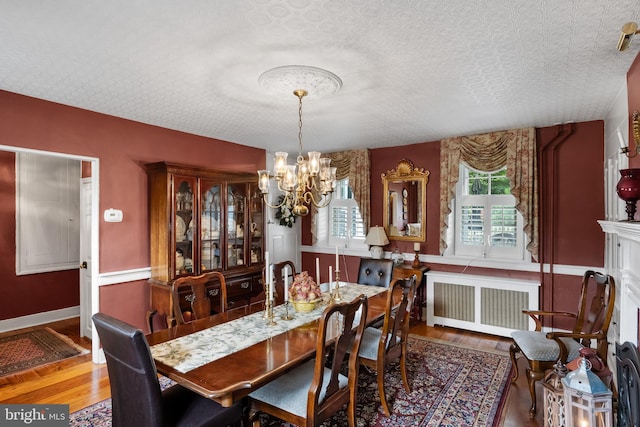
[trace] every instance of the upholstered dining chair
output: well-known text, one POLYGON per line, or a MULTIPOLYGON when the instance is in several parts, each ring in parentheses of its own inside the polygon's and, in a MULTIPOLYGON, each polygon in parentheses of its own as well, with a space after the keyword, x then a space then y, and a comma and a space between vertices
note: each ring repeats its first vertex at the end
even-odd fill
POLYGON ((362 294, 352 301, 328 305, 318 322, 317 343, 315 358, 304 363, 249 394, 249 418, 255 427, 260 425, 259 412, 266 413, 301 427, 319 425, 347 404, 347 418, 349 427, 355 427, 355 413, 357 389, 358 367, 357 356, 366 322, 367 300, 362 294))
POLYGON ((215 311, 221 313, 227 311, 228 307, 226 282, 224 277, 220 272, 214 271, 195 276, 186 276, 176 279, 173 283, 172 288, 175 323, 182 324, 198 319, 207 317, 212 314, 212 304, 210 296, 219 297, 219 303, 214 307, 215 311), (186 300, 192 310, 183 312, 181 305, 182 300, 186 300), (211 289, 207 292, 207 285, 212 282, 219 282, 219 288, 211 289))
POLYGON ((516 331, 512 333, 513 342, 510 348, 510 357, 514 368, 513 383, 518 379, 518 368, 516 356, 519 352, 527 360, 528 366, 526 372, 531 399, 530 416, 534 418, 536 411, 536 404, 535 383, 543 378, 547 370, 552 368, 555 363, 559 360, 566 364, 578 356, 581 347, 591 347, 591 341, 595 340, 595 347, 598 355, 606 365, 608 347, 607 334, 613 313, 615 298, 615 282, 613 277, 589 270, 585 272, 582 282, 580 296, 576 313, 564 312, 523 310, 523 313, 528 315, 535 321, 535 331, 516 331), (573 325, 570 332, 542 332, 543 318, 555 318, 569 319, 573 325))
POLYGON ((407 342, 409 331, 411 312, 416 293, 416 275, 406 279, 393 279, 388 295, 384 320, 382 328, 368 327, 364 331, 359 353, 359 363, 376 371, 378 389, 382 406, 387 417, 391 415, 384 388, 385 369, 388 364, 397 360, 400 360, 400 369, 405 390, 411 392, 406 370, 407 342))
POLYGON ((388 288, 390 285, 393 274, 394 262, 390 259, 383 259, 361 258, 359 266, 357 283, 366 285, 383 287, 388 288))
POLYGON ((142 426, 155 427, 178 426, 214 426, 239 425, 242 419, 242 401, 230 407, 226 408, 179 385, 173 385, 161 392, 157 371, 148 344, 142 331, 124 322, 102 313, 95 313, 93 319, 106 358, 112 401, 112 423, 113 427, 142 426))

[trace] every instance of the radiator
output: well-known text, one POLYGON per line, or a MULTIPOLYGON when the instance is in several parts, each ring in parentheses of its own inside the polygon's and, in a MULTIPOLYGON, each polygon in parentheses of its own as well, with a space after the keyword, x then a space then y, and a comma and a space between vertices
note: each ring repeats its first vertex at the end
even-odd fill
POLYGON ((539 283, 530 281, 430 271, 427 275, 427 324, 448 326, 471 330, 503 336, 510 336, 512 331, 532 328, 533 324, 526 315, 522 314, 523 309, 537 310, 539 302, 538 297, 539 283))

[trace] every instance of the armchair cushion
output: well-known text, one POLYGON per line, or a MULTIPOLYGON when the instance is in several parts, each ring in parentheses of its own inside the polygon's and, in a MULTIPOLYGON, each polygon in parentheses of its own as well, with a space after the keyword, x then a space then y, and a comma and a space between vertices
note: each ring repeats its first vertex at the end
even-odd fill
MULTIPOLYGON (((539 361, 557 361, 560 355, 560 349, 557 343, 553 340, 547 338, 545 332, 535 331, 516 331, 511 334, 513 339, 527 359, 539 361)), ((568 352, 568 357, 566 363, 578 357, 579 351, 583 346, 578 342, 571 338, 560 338, 567 348, 568 352)))
MULTIPOLYGON (((314 371, 315 359, 313 359, 251 393, 249 396, 278 408, 286 408, 286 411, 301 417, 306 417, 307 413, 307 400, 309 389, 313 379, 314 371)), ((323 386, 319 398, 320 403, 324 400, 325 390, 330 380, 331 370, 325 367, 323 379, 323 386)), ((343 388, 348 386, 348 378, 340 374, 338 377, 339 388, 343 388)))

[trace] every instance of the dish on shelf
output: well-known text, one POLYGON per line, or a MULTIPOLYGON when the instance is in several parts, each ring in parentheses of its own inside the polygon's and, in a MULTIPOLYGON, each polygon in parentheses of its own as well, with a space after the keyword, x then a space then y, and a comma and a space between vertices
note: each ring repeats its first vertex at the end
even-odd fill
POLYGON ((214 239, 219 237, 219 228, 218 221, 211 216, 203 213, 201 220, 201 237, 204 239, 214 238, 214 239))
POLYGON ((186 236, 185 235, 187 228, 185 221, 179 216, 176 215, 176 241, 184 241, 186 236))

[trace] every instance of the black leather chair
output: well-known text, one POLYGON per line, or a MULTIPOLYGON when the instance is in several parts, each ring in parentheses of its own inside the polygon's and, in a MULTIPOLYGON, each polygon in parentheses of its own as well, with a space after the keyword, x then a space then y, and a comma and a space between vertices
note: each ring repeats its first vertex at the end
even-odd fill
POLYGON ((179 385, 175 385, 161 391, 155 364, 151 355, 149 346, 142 331, 124 322, 102 313, 95 313, 93 318, 106 358, 112 398, 112 423, 113 427, 128 426, 162 427, 167 426, 223 426, 241 423, 242 414, 242 403, 237 403, 228 409, 179 385))
POLYGON ((360 263, 357 283, 366 285, 383 287, 388 288, 390 285, 392 278, 394 265, 392 259, 383 259, 361 258, 360 263))

